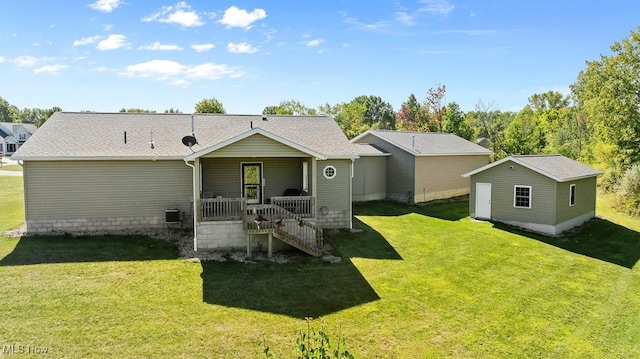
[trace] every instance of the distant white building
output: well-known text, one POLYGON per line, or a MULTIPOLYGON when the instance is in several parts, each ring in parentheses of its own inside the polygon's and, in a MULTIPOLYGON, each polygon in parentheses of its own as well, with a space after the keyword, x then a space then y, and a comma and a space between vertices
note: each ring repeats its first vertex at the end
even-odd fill
POLYGON ((26 142, 37 129, 37 127, 32 124, 22 123, 0 122, 0 154, 7 155, 11 155, 26 142))

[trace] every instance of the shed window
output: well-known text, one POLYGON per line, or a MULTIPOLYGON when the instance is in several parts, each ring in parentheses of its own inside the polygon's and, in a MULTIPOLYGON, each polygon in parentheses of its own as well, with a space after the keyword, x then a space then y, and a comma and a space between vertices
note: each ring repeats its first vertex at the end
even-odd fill
POLYGON ((519 208, 531 208, 531 194, 532 190, 531 186, 523 186, 516 185, 514 188, 514 207, 519 208))
POLYGON ((575 184, 571 184, 570 187, 570 193, 569 204, 570 206, 574 206, 575 204, 576 190, 576 186, 575 184))
POLYGON ((323 173, 324 177, 328 179, 333 179, 336 175, 336 168, 333 166, 329 165, 324 168, 323 173))

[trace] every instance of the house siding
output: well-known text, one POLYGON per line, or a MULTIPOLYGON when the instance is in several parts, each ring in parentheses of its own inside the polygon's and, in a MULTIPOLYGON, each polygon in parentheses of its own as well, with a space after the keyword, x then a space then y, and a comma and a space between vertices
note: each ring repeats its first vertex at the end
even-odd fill
POLYGON ((414 192, 414 202, 424 202, 439 199, 449 198, 468 194, 470 190, 470 183, 469 178, 462 177, 462 174, 489 164, 489 155, 482 155, 462 156, 424 156, 416 157, 416 182, 414 192))
POLYGON ((556 181, 511 161, 507 161, 499 165, 471 176, 470 187, 471 191, 469 205, 471 215, 475 218, 475 187, 478 182, 492 184, 491 219, 511 223, 534 223, 554 226, 556 222, 556 181), (531 209, 514 207, 514 185, 532 186, 531 209), (508 168, 513 165, 513 169, 508 168))
MULTIPOLYGON (((269 198, 275 196, 281 196, 287 188, 291 188, 302 189, 302 163, 304 159, 298 158, 205 158, 201 160, 202 172, 202 191, 211 193, 215 196, 219 196, 231 198, 238 198, 242 196, 241 179, 242 163, 263 163, 263 177, 265 180, 265 184, 263 188, 264 194, 264 198, 269 198)), ((312 178, 311 172, 308 176, 312 178)), ((309 163, 311 159, 306 159, 309 163)), ((312 183, 309 184, 311 190, 312 183)))
POLYGON ((369 134, 357 141, 359 143, 367 143, 372 144, 390 154, 387 160, 387 199, 402 202, 411 202, 415 195, 415 157, 403 150, 373 135, 369 134))
POLYGON ((387 156, 363 156, 356 160, 354 166, 353 191, 353 201, 360 201, 381 200, 386 198, 387 178, 386 180, 387 156))
POLYGON ((575 181, 562 182, 557 183, 556 198, 556 224, 562 223, 577 217, 589 214, 595 215, 596 195, 596 178, 592 177, 575 181), (569 206, 570 185, 576 184, 575 206, 569 206))
POLYGON ((317 186, 316 191, 317 197, 316 202, 317 213, 316 220, 318 225, 323 228, 350 228, 351 224, 351 209, 352 203, 349 195, 351 184, 351 160, 326 160, 324 161, 317 161, 317 172, 315 178, 317 186), (336 170, 336 176, 332 179, 328 179, 324 177, 323 172, 324 168, 329 165, 334 166, 336 170), (325 207, 326 211, 322 211, 323 207, 325 207))
POLYGON ((259 134, 255 134, 212 152, 201 157, 203 158, 220 157, 259 157, 263 156, 274 157, 308 157, 309 155, 286 145, 259 134))
POLYGON ((189 225, 192 212, 192 170, 181 161, 24 161, 25 216, 28 233, 56 232, 111 231, 131 229, 165 228, 164 217, 166 209, 176 208, 185 213, 185 225, 189 225))

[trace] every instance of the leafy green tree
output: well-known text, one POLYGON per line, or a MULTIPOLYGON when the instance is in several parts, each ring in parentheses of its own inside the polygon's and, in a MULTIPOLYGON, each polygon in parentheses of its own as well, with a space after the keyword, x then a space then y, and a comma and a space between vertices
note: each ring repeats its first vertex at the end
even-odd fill
POLYGON ((285 108, 281 106, 266 106, 261 114, 266 115, 293 115, 293 111, 289 109, 285 108))
POLYGON ((570 106, 570 100, 568 96, 565 96, 560 93, 556 91, 548 91, 541 94, 535 94, 531 96, 528 100, 531 107, 534 111, 544 111, 548 110, 566 108, 570 106))
POLYGON ((18 122, 19 118, 20 110, 15 106, 8 103, 4 98, 0 97, 0 122, 18 122))
POLYGON ((442 124, 442 128, 444 132, 456 134, 458 136, 470 140, 473 135, 473 130, 471 126, 468 121, 466 121, 464 113, 456 102, 450 102, 446 107, 444 113, 442 124))
POLYGON ((289 100, 287 101, 282 101, 279 105, 275 106, 266 106, 263 110, 263 114, 268 115, 298 115, 302 116, 313 115, 317 115, 317 110, 312 108, 308 107, 301 102, 296 100, 289 100))
POLYGON ((124 113, 155 113, 157 112, 153 110, 149 110, 138 108, 131 108, 127 109, 123 108, 119 110, 119 112, 124 113))
POLYGON ((214 97, 206 98, 197 103, 195 107, 195 113, 208 113, 227 114, 222 103, 214 97))
POLYGON ((400 109, 396 114, 396 127, 398 130, 409 131, 427 131, 426 124, 428 121, 428 110, 418 102, 416 96, 412 93, 407 100, 402 104, 400 109))
POLYGON ((348 103, 341 103, 334 106, 329 105, 328 103, 319 107, 320 112, 327 115, 333 116, 339 126, 348 138, 350 139, 365 131, 371 127, 365 122, 366 110, 366 106, 352 101, 348 103))
POLYGON ((377 96, 358 96, 351 102, 353 103, 365 106, 364 122, 371 128, 387 129, 390 130, 395 129, 395 122, 396 116, 393 107, 387 102, 383 101, 381 97, 377 96))
POLYGON ((169 109, 164 110, 164 113, 167 114, 181 114, 182 112, 178 109, 171 108, 169 109))
POLYGON ((24 123, 28 123, 33 124, 39 127, 47 120, 54 114, 52 113, 63 111, 60 107, 55 106, 49 109, 31 108, 24 108, 19 114, 20 121, 24 123))
POLYGON ((607 56, 601 55, 598 61, 588 61, 586 69, 581 71, 576 82, 571 88, 578 105, 592 123, 595 146, 609 147, 613 150, 611 158, 598 160, 607 160, 609 165, 618 171, 622 171, 631 164, 640 161, 640 94, 640 32, 633 32, 620 42, 616 42, 610 47, 612 54, 607 56))

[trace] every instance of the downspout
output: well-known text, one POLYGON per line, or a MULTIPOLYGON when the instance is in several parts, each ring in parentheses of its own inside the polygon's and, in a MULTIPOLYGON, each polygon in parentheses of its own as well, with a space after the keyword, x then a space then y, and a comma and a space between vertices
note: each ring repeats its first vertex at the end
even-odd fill
POLYGON ((355 158, 351 158, 351 168, 350 189, 349 193, 350 209, 350 217, 349 215, 350 224, 349 229, 353 229, 353 193, 352 195, 353 188, 353 184, 354 172, 355 172, 354 168, 355 162, 355 158))
POLYGON ((193 248, 197 253, 197 229, 196 225, 197 219, 197 199, 196 192, 197 188, 196 177, 196 167, 188 162, 185 158, 184 161, 187 166, 192 168, 192 178, 193 194, 192 192, 193 198, 193 239, 193 248))

